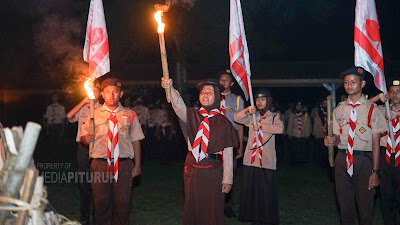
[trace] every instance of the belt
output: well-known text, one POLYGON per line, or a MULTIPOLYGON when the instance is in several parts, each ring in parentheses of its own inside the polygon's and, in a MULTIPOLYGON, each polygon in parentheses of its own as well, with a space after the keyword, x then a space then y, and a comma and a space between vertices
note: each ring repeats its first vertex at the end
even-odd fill
MULTIPOLYGON (((130 158, 119 158, 119 161, 129 160, 127 159, 133 160, 130 158)), ((94 159, 102 160, 106 161, 108 159, 102 158, 91 158, 94 159)), ((112 158, 111 161, 111 163, 114 163, 114 158, 112 158)))
POLYGON ((211 154, 207 153, 205 157, 206 158, 217 160, 222 161, 222 155, 220 154, 211 154))
MULTIPOLYGON (((353 155, 357 155, 366 156, 370 158, 372 158, 372 152, 370 151, 365 151, 353 150, 353 155)), ((339 152, 342 152, 343 154, 347 154, 347 150, 345 149, 339 149, 339 152)))

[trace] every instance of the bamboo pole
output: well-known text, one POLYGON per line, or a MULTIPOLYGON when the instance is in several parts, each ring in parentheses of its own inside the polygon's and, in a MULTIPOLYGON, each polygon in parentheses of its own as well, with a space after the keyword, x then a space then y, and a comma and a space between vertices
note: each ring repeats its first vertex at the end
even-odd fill
MULTIPOLYGON (((161 58, 163 74, 163 77, 167 80, 169 80, 169 72, 168 68, 167 55, 166 51, 165 42, 164 33, 159 33, 159 41, 161 58)), ((170 103, 170 100, 171 92, 170 88, 166 88, 168 89, 165 89, 166 93, 166 98, 168 103, 170 103)))
MULTIPOLYGON (((331 137, 333 136, 333 120, 332 116, 333 112, 332 107, 332 98, 331 96, 327 96, 327 110, 328 114, 327 118, 328 132, 328 136, 331 137)), ((334 146, 328 146, 328 157, 330 166, 333 167, 334 165, 334 146)))

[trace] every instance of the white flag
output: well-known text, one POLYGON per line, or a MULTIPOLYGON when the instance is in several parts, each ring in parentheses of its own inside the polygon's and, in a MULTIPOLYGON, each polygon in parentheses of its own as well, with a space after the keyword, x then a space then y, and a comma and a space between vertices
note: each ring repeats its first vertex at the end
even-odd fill
POLYGON ((90 76, 93 80, 109 72, 110 70, 109 48, 108 43, 108 36, 107 32, 104 12, 102 0, 91 0, 88 18, 85 42, 83 52, 83 59, 89 63, 89 68, 90 76))
POLYGON ((374 82, 377 88, 386 93, 386 86, 384 76, 384 66, 382 48, 380 36, 379 31, 379 26, 376 8, 374 0, 357 0, 355 14, 355 28, 354 35, 355 57, 355 66, 362 67, 369 72, 374 76, 374 82))
POLYGON ((230 15, 229 38, 229 45, 230 63, 231 71, 233 75, 242 89, 245 95, 247 101, 249 97, 249 84, 251 73, 250 68, 249 55, 246 38, 240 0, 230 0, 230 15))

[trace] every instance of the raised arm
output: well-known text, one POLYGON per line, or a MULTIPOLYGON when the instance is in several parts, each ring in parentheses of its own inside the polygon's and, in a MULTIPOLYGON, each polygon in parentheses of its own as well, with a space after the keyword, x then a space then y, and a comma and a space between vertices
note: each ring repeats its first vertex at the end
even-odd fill
POLYGON ((163 76, 161 79, 161 86, 165 89, 170 88, 171 90, 171 103, 174 110, 177 115, 182 121, 186 123, 187 119, 187 108, 179 92, 173 87, 172 83, 173 83, 172 79, 166 80, 163 76))
POLYGON ((67 116, 68 120, 72 123, 72 122, 76 122, 77 120, 76 115, 83 106, 87 103, 89 103, 89 99, 90 98, 86 97, 73 108, 68 112, 66 116, 67 116))
POLYGON ((240 124, 243 124, 247 126, 250 124, 251 118, 249 115, 254 114, 256 110, 255 107, 248 106, 250 107, 245 108, 242 110, 234 114, 234 121, 240 124))

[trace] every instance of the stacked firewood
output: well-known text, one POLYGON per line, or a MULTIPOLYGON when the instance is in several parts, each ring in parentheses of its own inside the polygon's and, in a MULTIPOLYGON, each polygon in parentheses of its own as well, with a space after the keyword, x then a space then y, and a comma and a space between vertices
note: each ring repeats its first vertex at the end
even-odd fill
POLYGON ((47 193, 44 184, 43 176, 39 176, 39 172, 36 168, 32 157, 34 152, 41 128, 38 123, 28 122, 24 131, 22 127, 4 128, 0 128, 1 141, 0 142, 0 149, 2 152, 0 160, 0 224, 7 224, 23 225, 27 224, 38 225, 80 224, 76 222, 72 222, 48 209, 47 193))

